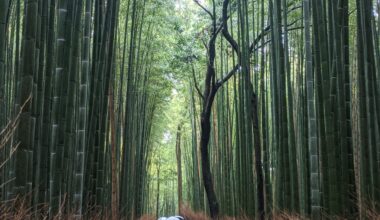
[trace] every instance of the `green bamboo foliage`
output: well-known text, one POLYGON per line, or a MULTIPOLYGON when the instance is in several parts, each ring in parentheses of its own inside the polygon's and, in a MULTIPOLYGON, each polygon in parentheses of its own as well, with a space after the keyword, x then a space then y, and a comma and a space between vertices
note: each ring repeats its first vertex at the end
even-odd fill
POLYGON ((153 125, 154 115, 158 108, 156 103, 159 99, 154 93, 147 88, 151 82, 153 55, 149 52, 154 48, 152 43, 153 37, 152 28, 155 26, 154 22, 146 13, 146 1, 130 1, 130 16, 131 25, 129 29, 129 43, 124 45, 129 47, 127 74, 127 84, 125 92, 125 116, 122 147, 121 171, 120 193, 120 205, 121 215, 131 218, 138 218, 143 214, 146 207, 144 204, 147 196, 145 189, 147 188, 149 181, 147 174, 144 170, 147 170, 149 166, 149 156, 151 151, 149 147, 151 143, 150 136, 153 125))
POLYGON ((376 133, 376 127, 378 127, 378 121, 376 111, 378 107, 377 99, 375 97, 376 91, 374 83, 376 82, 374 53, 373 46, 373 39, 371 22, 372 6, 372 1, 357 1, 356 4, 358 8, 357 17, 357 36, 358 42, 357 46, 358 58, 358 97, 359 105, 360 141, 360 189, 360 199, 361 203, 359 207, 362 215, 365 204, 367 204, 376 210, 379 197, 379 192, 376 187, 378 184, 379 179, 378 170, 375 165, 378 156, 375 143, 378 138, 378 133, 376 133))
MULTIPOLYGON (((70 73, 68 99, 67 108, 67 112, 68 116, 66 120, 67 124, 66 125, 67 134, 68 136, 65 148, 67 150, 65 153, 65 162, 67 165, 65 166, 64 187, 64 191, 70 192, 68 195, 71 201, 75 200, 75 195, 72 187, 77 186, 71 184, 71 183, 76 175, 74 171, 76 162, 82 163, 81 162, 80 158, 74 162, 71 162, 74 157, 79 153, 75 151, 76 141, 78 124, 77 123, 78 113, 77 109, 79 109, 78 105, 79 99, 78 91, 81 86, 80 76, 81 72, 80 63, 81 60, 80 55, 80 40, 81 27, 80 27, 83 9, 83 5, 81 1, 79 1, 76 6, 74 10, 73 17, 73 29, 72 38, 78 40, 73 40, 72 47, 70 66, 70 73)), ((71 204, 67 206, 69 210, 74 210, 78 208, 72 206, 73 202, 69 202, 71 204)), ((82 153, 84 151, 78 147, 77 149, 82 153)))
POLYGON ((338 105, 335 107, 337 112, 336 132, 337 140, 339 146, 337 150, 340 162, 338 166, 338 178, 343 178, 337 180, 341 183, 339 192, 340 196, 339 201, 342 205, 341 215, 349 216, 356 212, 356 208, 354 202, 356 195, 354 183, 353 162, 352 127, 350 112, 350 99, 351 101, 350 87, 351 83, 349 73, 350 68, 349 63, 349 36, 348 21, 349 17, 348 13, 348 1, 342 1, 342 2, 332 5, 332 16, 335 27, 335 31, 333 35, 335 43, 334 56, 333 56, 336 61, 336 78, 337 101, 338 105), (347 172, 342 172, 342 170, 347 170, 347 172))
POLYGON ((59 140, 58 136, 59 136, 62 125, 60 123, 60 111, 59 104, 63 101, 62 92, 62 84, 65 82, 64 77, 68 74, 64 74, 61 72, 68 72, 64 65, 65 60, 68 58, 64 53, 65 43, 69 39, 65 40, 65 26, 66 22, 65 22, 68 10, 67 7, 67 2, 59 1, 57 4, 58 11, 57 20, 57 28, 56 45, 57 49, 56 64, 55 69, 54 67, 52 76, 53 80, 52 99, 51 126, 50 153, 50 167, 51 167, 50 171, 49 180, 50 188, 49 192, 50 196, 49 201, 51 204, 51 212, 55 213, 58 209, 59 205, 60 178, 62 171, 59 166, 61 164, 59 159, 62 155, 63 145, 59 150, 57 147, 59 140), (54 171, 58 170, 58 172, 54 171))
MULTIPOLYGON (((10 6, 10 1, 4 1, 0 3, 1 18, 0 19, 0 83, 0 105, 3 107, 0 107, 0 130, 2 131, 0 137, 2 137, 5 132, 3 134, 3 130, 7 128, 6 127, 9 120, 8 117, 10 116, 8 112, 9 110, 8 104, 10 100, 8 100, 5 98, 11 96, 10 92, 11 79, 9 74, 7 74, 6 64, 7 50, 7 41, 8 37, 7 30, 9 25, 10 11, 11 13, 10 6)), ((7 156, 9 146, 4 145, 8 143, 1 142, 0 155, 1 153, 0 160, 2 161, 6 160, 5 154, 7 156)), ((2 183, 7 180, 7 169, 4 168, 0 170, 0 182, 2 183)), ((0 198, 4 198, 7 192, 3 184, 0 189, 0 198)))
POLYGON ((255 211, 254 194, 253 175, 253 156, 252 158, 253 148, 252 113, 252 104, 251 100, 253 99, 252 88, 249 59, 250 53, 248 45, 249 45, 248 10, 248 6, 246 2, 242 1, 238 1, 238 14, 240 23, 239 30, 238 40, 241 47, 238 61, 241 67, 241 72, 239 76, 240 88, 239 100, 240 110, 240 132, 242 133, 240 146, 236 146, 240 149, 240 156, 241 164, 238 169, 241 171, 240 177, 243 181, 238 184, 242 186, 240 201, 238 201, 238 205, 247 215, 251 217, 255 216, 254 209, 255 211))
MULTIPOLYGON (((349 1, 332 2, 318 1, 305 1, 283 2, 273 1, 268 5, 262 4, 262 10, 268 9, 272 28, 272 39, 260 38, 262 46, 255 46, 253 50, 272 48, 272 59, 270 85, 271 91, 269 100, 262 95, 263 104, 272 103, 269 107, 263 107, 260 119, 265 120, 265 113, 268 109, 271 126, 266 125, 262 120, 262 130, 268 129, 272 138, 270 145, 274 147, 275 152, 271 152, 271 156, 280 170, 274 172, 275 187, 273 195, 268 186, 268 202, 273 197, 275 207, 279 210, 285 209, 321 218, 322 210, 332 215, 350 216, 357 212, 355 203, 356 193, 354 181, 354 163, 352 139, 351 92, 353 82, 349 74, 351 66, 349 57, 353 50, 349 45, 348 12, 349 1), (303 9, 303 18, 295 20, 293 14, 302 15, 300 8, 303 9), (296 31, 306 27, 304 32, 296 31), (305 37, 305 43, 301 42, 305 37), (297 112, 292 111, 296 108, 297 112)), ((242 187, 247 176, 239 177, 240 168, 248 163, 247 157, 242 157, 245 151, 243 144, 247 134, 243 131, 246 120, 244 116, 246 110, 236 107, 236 132, 232 134, 235 138, 238 147, 235 156, 236 166, 237 204, 241 203, 246 195, 242 187)), ((213 144, 226 147, 221 137, 226 124, 221 116, 230 105, 221 101, 218 95, 216 109, 213 113, 218 115, 213 124, 213 144)), ((243 42, 244 34, 244 3, 237 3, 237 18, 239 42, 243 42)), ((221 150, 214 150, 212 153, 213 169, 220 183, 220 170, 223 163, 221 150)), ((234 96, 245 97, 244 86, 245 81, 234 84, 234 96)), ((265 17, 261 17, 262 32, 258 36, 265 36, 269 29, 265 25, 265 17)), ((226 202, 224 193, 218 193, 222 199, 221 206, 226 202)), ((272 184, 268 166, 266 174, 269 178, 267 185, 272 184)), ((261 80, 265 80, 265 66, 262 70, 261 80)), ((265 94, 265 85, 263 82, 260 94, 265 94)), ((263 62, 262 66, 266 65, 264 52, 261 53, 263 62)), ((223 41, 220 45, 221 50, 220 57, 223 57, 223 41)), ((244 106, 244 100, 235 99, 236 104, 240 102, 244 106)), ((264 131, 260 139, 266 140, 264 131)), ((264 149, 264 160, 270 160, 265 154, 264 149)), ((371 161, 378 161, 375 155, 371 161)), ((370 130, 376 132, 376 126, 370 130)), ((256 5, 251 4, 253 11, 256 5)), ((221 64, 226 61, 220 59, 221 64)))
POLYGON ((81 216, 82 214, 84 185, 84 181, 85 175, 84 171, 86 139, 86 133, 88 121, 88 109, 89 97, 88 93, 89 91, 89 87, 90 54, 90 48, 91 18, 91 8, 92 2, 91 0, 87 0, 85 4, 84 23, 81 61, 81 69, 79 77, 79 87, 78 92, 79 96, 78 105, 79 103, 78 116, 78 121, 76 137, 77 143, 76 141, 77 147, 76 154, 74 180, 74 202, 75 206, 74 207, 77 211, 78 215, 81 216))
MULTIPOLYGON (((84 163, 85 159, 84 149, 88 134, 86 130, 89 111, 89 99, 87 95, 89 91, 89 73, 91 66, 89 55, 91 50, 90 38, 91 14, 93 3, 88 0, 85 5, 80 1, 54 1, 29 1, 23 4, 19 1, 14 2, 13 7, 6 1, 7 19, 15 17, 15 21, 10 28, 13 37, 7 42, 5 36, 0 39, 15 48, 16 53, 9 56, 11 64, 8 69, 10 74, 13 69, 16 76, 6 81, 9 95, 8 104, 8 109, 15 112, 7 116, 12 121, 11 128, 20 120, 20 124, 17 131, 19 141, 7 142, 8 154, 1 154, 12 156, 12 151, 17 149, 14 157, 8 158, 6 173, 2 174, 2 186, 6 186, 6 195, 2 193, 1 200, 11 199, 15 196, 25 197, 28 206, 32 204, 36 213, 49 211, 51 215, 55 215, 59 208, 64 206, 67 213, 75 209, 79 217, 84 213, 82 204, 87 196, 83 189, 85 177, 84 163), (24 26, 22 37, 20 31, 20 22, 22 16, 24 26), (81 29, 82 20, 86 25, 83 36, 81 29), (21 54, 18 43, 21 36, 22 41, 21 54), (19 55, 23 60, 19 69, 19 55), (49 203, 48 210, 44 208, 44 203, 49 203), (20 13, 24 7, 25 16, 20 13), (15 167, 13 176, 13 163, 15 167), (85 8, 87 13, 82 13, 85 8), (14 149, 9 149, 12 144, 14 149)), ((116 8, 117 2, 108 8, 109 13, 117 14, 116 8)), ((114 38, 115 29, 106 31, 109 40, 114 38)), ((108 21, 115 20, 115 16, 109 16, 108 21)))
POLYGON ((36 43, 37 52, 36 53, 37 61, 36 68, 37 72, 34 76, 34 89, 33 94, 35 94, 33 101, 33 113, 36 118, 35 130, 33 138, 35 143, 35 146, 33 150, 34 157, 33 158, 33 182, 32 186, 33 190, 33 206, 34 210, 40 209, 39 202, 44 202, 44 196, 46 192, 46 185, 47 175, 46 168, 44 171, 46 160, 41 159, 47 157, 46 150, 44 153, 42 146, 44 141, 42 136, 44 125, 44 108, 46 99, 45 96, 45 87, 47 75, 45 71, 46 52, 49 45, 47 45, 49 25, 49 18, 50 6, 48 1, 40 1, 38 7, 39 32, 36 43))
POLYGON ((288 19, 288 8, 287 1, 285 0, 282 3, 282 18, 283 16, 282 24, 283 28, 284 54, 284 63, 285 85, 285 89, 287 108, 287 118, 288 122, 287 126, 289 155, 290 182, 291 198, 291 208, 290 210, 294 211, 299 212, 299 195, 298 188, 299 190, 298 181, 298 177, 296 155, 296 149, 294 125, 294 115, 291 109, 294 109, 293 100, 293 89, 291 83, 292 72, 291 71, 289 52, 288 19))
POLYGON ((182 195, 183 191, 182 172, 182 162, 181 143, 182 136, 181 131, 181 125, 178 125, 177 131, 176 144, 176 149, 177 167, 177 186, 178 202, 178 209, 181 214, 181 207, 183 204, 183 193, 182 195))
MULTIPOLYGON (((37 60, 36 53, 36 42, 38 26, 38 1, 30 1, 25 5, 26 15, 24 18, 24 22, 22 50, 22 66, 21 71, 20 98, 19 103, 26 105, 21 109, 20 122, 18 134, 19 134, 20 145, 16 152, 15 165, 15 174, 16 178, 14 186, 14 190, 15 194, 21 193, 22 195, 32 191, 33 157, 33 152, 34 146, 33 137, 35 129, 35 117, 32 113, 32 95, 34 91, 34 76, 36 73, 36 64, 37 60)), ((31 197, 26 199, 27 204, 31 205, 31 197)))
MULTIPOLYGON (((133 161, 130 165, 134 165, 134 158, 132 152, 134 152, 134 147, 137 147, 132 144, 134 136, 130 136, 128 140, 124 138, 123 142, 123 146, 126 146, 128 142, 130 147, 124 147, 123 158, 122 166, 123 168, 121 172, 123 173, 121 181, 121 191, 120 206, 122 213, 120 214, 127 216, 133 216, 132 210, 132 204, 133 204, 130 200, 134 196, 130 194, 133 192, 131 185, 134 184, 127 184, 127 176, 131 175, 134 168, 131 166, 127 166, 127 162, 129 165, 129 161, 133 161)), ((129 113, 132 112, 130 108, 134 109, 133 104, 133 99, 131 96, 131 92, 133 88, 133 74, 132 70, 134 67, 133 63, 135 58, 136 31, 137 7, 137 2, 134 0, 132 3, 132 22, 129 47, 130 47, 129 52, 127 78, 126 104, 125 113, 125 122, 131 121, 132 116, 133 115, 129 113)), ((125 126, 123 133, 125 138, 129 134, 131 130, 132 123, 130 124, 125 123, 126 127, 125 126)), ((132 178, 128 181, 133 182, 132 178)))
POLYGON ((276 176, 276 201, 275 208, 280 209, 293 210, 292 201, 296 201, 292 192, 290 169, 290 163, 294 163, 290 159, 290 154, 294 154, 288 150, 290 145, 289 141, 287 108, 286 91, 285 61, 284 48, 282 44, 282 32, 281 28, 282 24, 281 7, 280 1, 274 1, 271 8, 273 17, 272 26, 273 26, 272 37, 273 63, 272 74, 274 90, 279 94, 274 94, 274 106, 276 113, 276 120, 278 132, 277 141, 277 155, 276 176))
POLYGON ((6 93, 6 82, 7 84, 6 75, 7 77, 6 70, 6 61, 7 51, 6 47, 7 39, 7 31, 9 24, 10 12, 10 1, 6 0, 8 1, 5 1, 1 2, 0 8, 1 12, 0 25, 0 40, 1 38, 0 47, 0 64, 1 86, 0 94, 1 100, 1 105, 2 105, 0 114, 2 115, 1 120, 1 128, 5 128, 6 118, 6 107, 7 105, 5 97, 6 93))
POLYGON ((191 193, 193 196, 192 202, 192 206, 194 210, 204 210, 203 199, 202 201, 203 195, 203 191, 201 185, 201 179, 199 171, 199 167, 198 138, 198 125, 196 117, 197 113, 196 105, 194 95, 193 86, 190 86, 190 112, 192 116, 191 119, 191 127, 192 132, 191 137, 192 137, 191 142, 191 151, 192 165, 191 176, 193 181, 191 185, 192 185, 193 192, 191 193))
POLYGON ((368 210, 378 213, 380 198, 380 114, 380 2, 373 0, 272 0, 268 1, 220 0, 211 1, 101 0, 0 0, 0 208, 7 207, 13 201, 22 202, 32 213, 31 218, 65 218, 66 214, 73 214, 75 219, 90 218, 95 213, 107 218, 123 217, 136 220, 145 213, 164 215, 180 212, 180 202, 197 211, 205 212, 216 218, 226 215, 263 219, 285 212, 300 214, 302 218, 323 219, 330 217, 367 219, 368 210), (167 166, 160 154, 162 133, 168 126, 168 118, 179 123, 177 145, 169 146, 177 149, 178 170, 165 170, 167 166), (174 93, 183 99, 180 116, 166 115, 174 93), (198 10, 196 19, 188 14, 198 10))
POLYGON ((40 167, 40 188, 39 192, 40 194, 38 204, 42 204, 50 201, 50 187, 51 173, 52 173, 50 169, 52 152, 51 151, 52 132, 54 127, 52 125, 52 113, 53 95, 53 89, 55 66, 55 57, 56 57, 54 48, 56 44, 55 38, 56 36, 56 31, 54 27, 56 19, 56 6, 55 2, 51 2, 53 3, 47 5, 49 10, 48 15, 47 39, 46 50, 46 66, 44 70, 45 77, 44 92, 45 94, 43 104, 43 123, 42 127, 43 131, 48 131, 47 134, 42 136, 41 148, 40 167))
POLYGON ((306 72, 307 104, 307 113, 308 145, 308 149, 310 168, 310 191, 311 211, 311 215, 313 219, 321 219, 321 201, 320 194, 321 196, 320 183, 320 167, 319 160, 320 162, 319 154, 317 134, 316 106, 315 89, 315 79, 313 73, 312 50, 311 45, 310 18, 310 1, 306 0, 304 2, 304 15, 305 37, 305 55, 306 59, 305 68, 306 72))
MULTIPOLYGON (((260 119, 261 121, 262 138, 263 154, 264 182, 265 186, 265 212, 270 214, 272 205, 271 181, 270 172, 269 149, 268 124, 268 120, 267 116, 268 114, 267 105, 268 107, 267 100, 268 92, 266 92, 267 86, 266 63, 266 59, 267 59, 264 46, 265 42, 265 38, 261 36, 261 42, 260 40, 261 47, 260 51, 261 55, 260 68, 261 68, 260 79, 261 77, 260 86, 260 93, 261 117, 260 119)), ((265 33, 265 5, 263 0, 261 0, 260 11, 261 17, 260 26, 261 33, 265 33)))

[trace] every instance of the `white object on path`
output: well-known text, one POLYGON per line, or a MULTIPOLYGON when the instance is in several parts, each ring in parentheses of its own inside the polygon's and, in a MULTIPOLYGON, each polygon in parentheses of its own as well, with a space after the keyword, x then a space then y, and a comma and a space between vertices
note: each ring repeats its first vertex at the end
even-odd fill
POLYGON ((163 217, 161 217, 157 220, 184 220, 184 218, 180 216, 173 216, 171 217, 167 217, 169 218, 163 217))

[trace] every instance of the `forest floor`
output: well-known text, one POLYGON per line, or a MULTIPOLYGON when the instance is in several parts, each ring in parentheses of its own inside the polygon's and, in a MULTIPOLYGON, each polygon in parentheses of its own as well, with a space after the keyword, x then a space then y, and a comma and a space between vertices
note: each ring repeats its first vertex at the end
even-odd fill
MULTIPOLYGON (((68 214, 62 215, 58 214, 53 217, 46 216, 47 206, 42 207, 39 211, 32 211, 32 209, 24 206, 22 202, 13 206, 0 205, 0 220, 14 220, 37 219, 69 220, 79 219, 77 215, 72 214, 68 214), (39 214, 35 214, 41 210, 45 210, 39 214)), ((202 212, 196 212, 192 210, 186 206, 181 207, 181 212, 180 216, 182 216, 187 220, 212 220, 206 213, 202 212)), ((303 217, 298 214, 293 214, 282 212, 265 218, 267 219, 278 220, 306 220, 310 218, 303 217)), ((110 210, 102 213, 95 211, 92 213, 86 213, 84 218, 79 218, 80 219, 103 220, 114 219, 111 217, 110 210)), ((366 215, 362 219, 380 220, 380 213, 368 209, 363 212, 366 215)), ((254 219, 244 216, 238 217, 234 217, 225 216, 218 219, 221 220, 249 220, 254 219)), ((159 218, 154 215, 146 214, 137 219, 139 220, 156 220, 159 218)), ((343 217, 335 216, 329 216, 325 215, 323 219, 343 220, 348 219, 343 217)), ((127 218, 119 217, 118 219, 123 220, 127 220, 127 218)), ((351 219, 357 219, 356 217, 351 219)))

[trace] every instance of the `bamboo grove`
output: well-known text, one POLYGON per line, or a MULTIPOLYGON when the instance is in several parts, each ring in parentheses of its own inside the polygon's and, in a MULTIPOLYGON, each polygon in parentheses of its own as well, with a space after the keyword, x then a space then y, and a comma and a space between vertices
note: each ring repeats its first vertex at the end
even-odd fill
POLYGON ((1 18, 1 161, 1 188, 0 197, 3 202, 19 198, 36 213, 53 216, 71 213, 79 217, 100 208, 107 211, 112 205, 124 216, 141 216, 144 194, 144 171, 148 163, 149 140, 155 113, 163 96, 147 86, 159 77, 151 77, 158 72, 153 68, 153 19, 151 11, 147 14, 145 7, 146 2, 133 0, 129 2, 92 0, 60 0, 10 1, 0 2, 1 18))
POLYGON ((380 1, 373 0, 53 0, 0 0, 0 218, 5 208, 27 207, 34 219, 73 216, 78 219, 89 218, 95 213, 105 218, 139 219, 143 214, 164 215, 182 213, 183 204, 196 211, 208 213, 213 220, 223 216, 245 217, 249 219, 270 219, 283 213, 314 219, 342 218, 347 219, 370 219, 370 213, 380 213, 380 1))

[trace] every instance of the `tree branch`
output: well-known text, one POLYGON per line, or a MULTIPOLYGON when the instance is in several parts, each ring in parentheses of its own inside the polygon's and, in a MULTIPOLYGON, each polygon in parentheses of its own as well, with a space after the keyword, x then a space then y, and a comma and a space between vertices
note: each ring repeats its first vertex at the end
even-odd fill
POLYGON ((208 52, 208 46, 205 40, 203 39, 201 39, 201 41, 203 45, 206 49, 208 52))
POLYGON ((235 67, 231 70, 227 74, 223 76, 223 78, 218 80, 216 84, 216 88, 218 89, 220 87, 226 82, 240 69, 240 65, 235 65, 235 67))
POLYGON ((303 4, 299 5, 293 7, 289 9, 288 9, 287 13, 289 13, 298 9, 302 8, 303 6, 301 5, 303 4))
MULTIPOLYGON (((261 47, 262 46, 256 47, 256 46, 260 41, 260 40, 268 34, 270 29, 271 29, 270 25, 266 27, 263 32, 260 33, 255 39, 250 46, 249 52, 250 54, 255 50, 261 47)), ((298 26, 300 27, 296 27, 290 28, 288 29, 288 33, 290 31, 298 30, 304 28, 303 26, 298 26)), ((297 21, 290 23, 292 24, 287 25, 287 27, 294 25, 298 20, 297 21)), ((266 44, 271 41, 269 40, 264 43, 266 44)))
POLYGON ((198 88, 198 83, 197 83, 195 75, 195 71, 193 63, 191 63, 192 69, 192 73, 195 87, 198 94, 202 99, 204 101, 205 99, 199 87, 198 88))
MULTIPOLYGON (((213 6, 213 15, 216 16, 216 11, 215 0, 212 0, 213 6)), ((211 20, 213 20, 213 31, 216 32, 216 17, 215 17, 211 20)))
POLYGON ((249 51, 250 54, 254 51, 255 47, 256 43, 257 45, 259 41, 268 33, 271 28, 269 24, 254 40, 250 46, 249 51))
POLYGON ((216 39, 216 38, 220 32, 223 28, 223 25, 220 25, 215 32, 211 38, 212 41, 215 41, 216 39))
POLYGON ((229 32, 228 30, 227 19, 228 21, 228 16, 227 11, 228 13, 228 8, 229 0, 224 0, 223 4, 222 17, 222 23, 223 29, 222 31, 223 35, 225 38, 227 40, 238 55, 240 54, 239 47, 237 43, 233 38, 229 32))
POLYGON ((214 17, 212 13, 199 2, 199 0, 192 0, 200 7, 214 20, 214 17))

